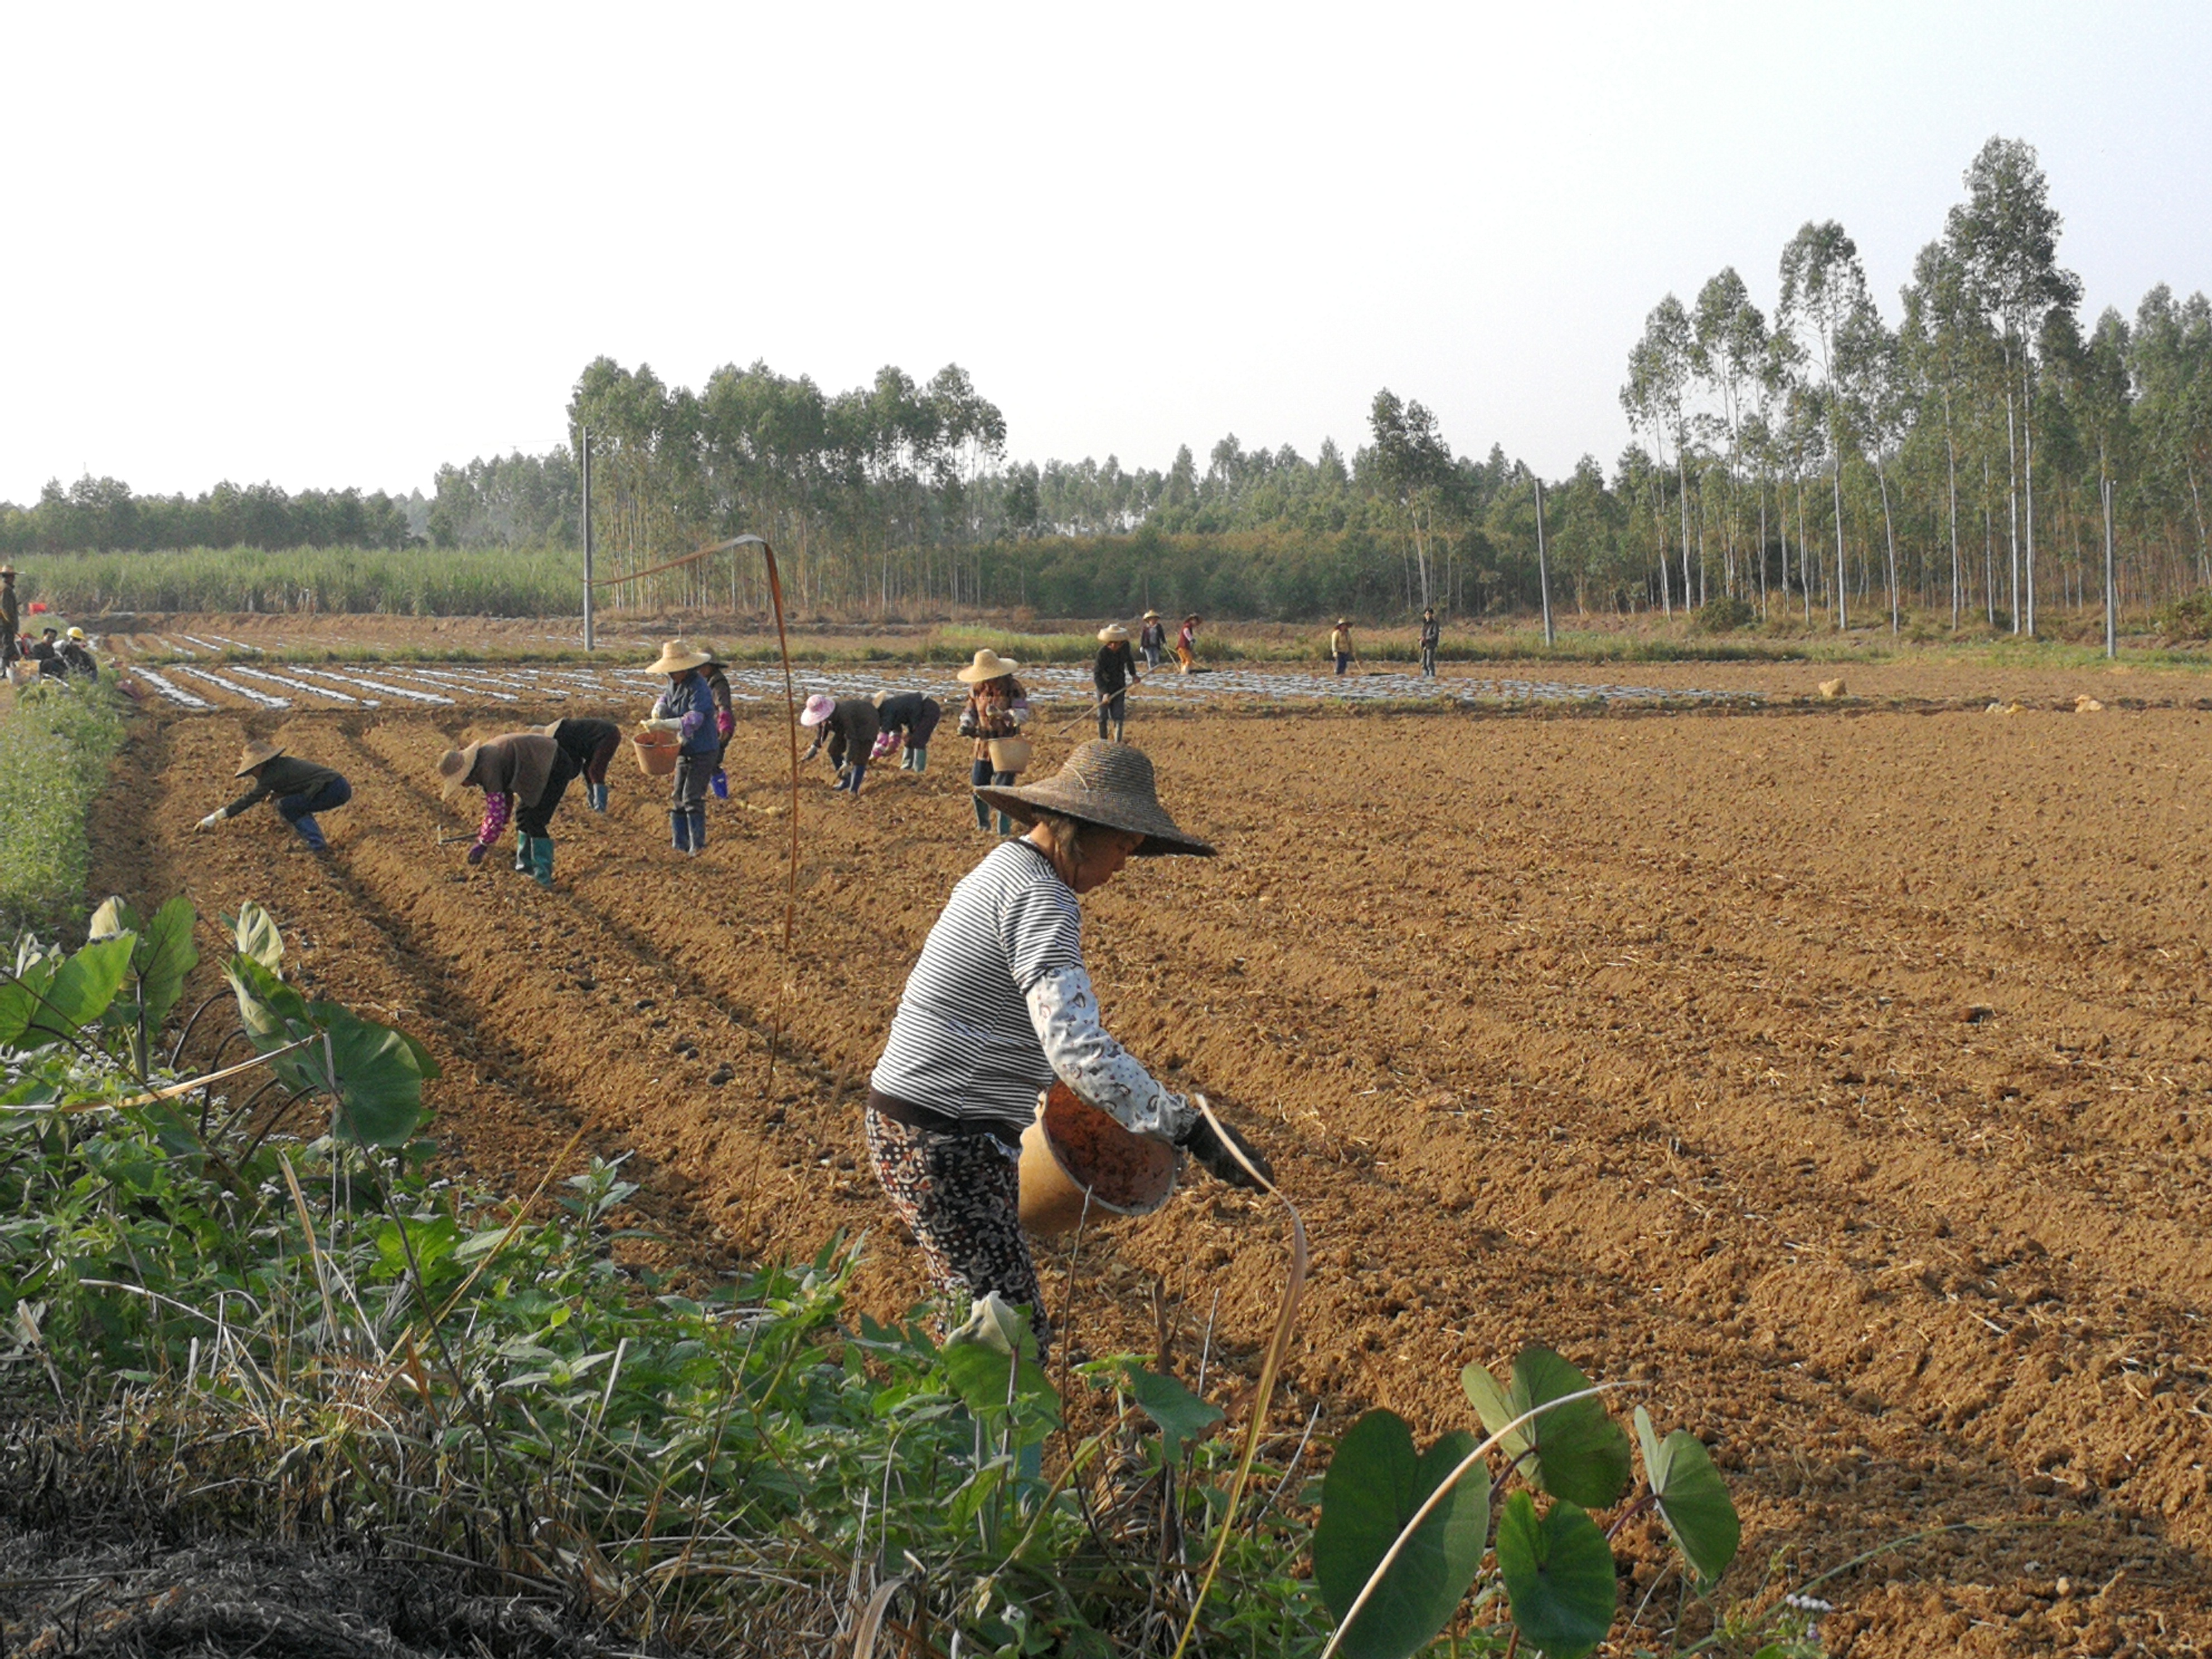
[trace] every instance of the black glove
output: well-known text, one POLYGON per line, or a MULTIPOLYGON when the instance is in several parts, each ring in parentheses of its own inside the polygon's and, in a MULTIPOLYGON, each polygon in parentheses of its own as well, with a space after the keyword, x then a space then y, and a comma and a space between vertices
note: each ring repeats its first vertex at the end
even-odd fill
POLYGON ((1204 1115, 1196 1118, 1179 1145, 1218 1178, 1233 1186, 1259 1191, 1261 1184, 1238 1161, 1231 1146, 1272 1185, 1274 1174, 1267 1159, 1243 1137, 1224 1123, 1219 1136, 1204 1115))
POLYGON ((466 854, 466 862, 472 866, 479 866, 483 860, 489 850, 485 844, 479 842, 472 844, 466 854))

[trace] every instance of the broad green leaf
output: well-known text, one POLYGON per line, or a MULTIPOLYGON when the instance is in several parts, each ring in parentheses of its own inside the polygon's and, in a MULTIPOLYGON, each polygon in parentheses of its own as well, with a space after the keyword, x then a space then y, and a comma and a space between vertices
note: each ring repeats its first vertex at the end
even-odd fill
POLYGON ((180 895, 166 902, 141 935, 135 966, 139 980, 149 1030, 159 1028, 180 996, 186 979, 200 957, 193 937, 197 917, 191 902, 180 895))
POLYGON ((26 1043, 26 1034, 41 1010, 41 1000, 50 989, 61 963, 58 957, 20 954, 13 979, 0 986, 0 1049, 44 1045, 26 1043))
MULTIPOLYGON (((1446 1434, 1423 1456, 1417 1456, 1409 1427, 1395 1413, 1378 1409, 1362 1417, 1340 1441, 1323 1483, 1321 1516, 1312 1543, 1315 1579, 1340 1621, 1423 1504, 1478 1443, 1464 1431, 1446 1434)), ((1479 1462, 1469 1468, 1408 1540, 1345 1636, 1341 1649, 1352 1659, 1403 1659, 1422 1649, 1453 1616, 1479 1571, 1487 1537, 1491 1502, 1487 1466, 1479 1462)))
MULTIPOLYGON (((1533 1449, 1533 1467, 1522 1465, 1540 1490, 1589 1508, 1604 1508, 1616 1502, 1630 1483, 1632 1456, 1627 1437, 1595 1396, 1553 1407, 1501 1439, 1500 1446, 1516 1460, 1533 1449)), ((1516 1358, 1510 1389, 1502 1389, 1486 1369, 1472 1364, 1462 1373, 1463 1389, 1492 1435, 1531 1410, 1589 1389, 1590 1382, 1579 1370, 1548 1348, 1532 1345, 1516 1358)))
POLYGON ((1581 1507, 1562 1498, 1540 1517, 1527 1491, 1516 1489, 1502 1505, 1497 1544, 1498 1560, 1515 1624, 1524 1641, 1552 1659, 1581 1659, 1605 1638, 1614 1617, 1616 1594, 1613 1558, 1607 1540, 1581 1507))
POLYGON ((1741 1545, 1741 1525, 1726 1485, 1701 1442, 1685 1430, 1674 1430, 1662 1443, 1656 1439, 1647 1410, 1638 1406, 1634 1416, 1647 1476, 1664 1522, 1704 1587, 1711 1587, 1729 1567, 1741 1545))
POLYGON ((32 1050, 62 1041, 83 1027, 96 1023, 112 1003, 128 970, 136 936, 126 932, 82 947, 56 966, 51 957, 0 991, 0 1045, 32 1050))
POLYGON ((283 949, 280 929, 264 908, 251 900, 242 904, 234 923, 237 951, 274 973, 281 974, 283 949))
POLYGON ((1023 1311, 991 1292, 974 1302, 967 1319, 946 1337, 941 1356, 948 1382, 964 1405, 976 1416, 1004 1415, 1011 1404, 1015 1416, 1034 1436, 1060 1425, 1060 1398, 1036 1360, 1036 1342, 1023 1311), (1018 1353, 1018 1374, 1012 1370, 1018 1353))
POLYGON ((1166 1461, 1172 1465, 1180 1459, 1184 1443, 1195 1440, 1224 1416, 1221 1409, 1195 1395, 1175 1378, 1158 1374, 1133 1363, 1125 1367, 1131 1393, 1137 1405, 1161 1430, 1166 1461))
MULTIPOLYGON (((421 1078, 411 1047, 392 1029, 349 1015, 328 1018, 323 1028, 328 1039, 328 1064, 335 1073, 340 1104, 336 1127, 340 1137, 363 1145, 393 1147, 405 1145, 421 1120, 421 1078)), ((318 1073, 325 1061, 321 1044, 305 1050, 310 1073, 318 1073)))

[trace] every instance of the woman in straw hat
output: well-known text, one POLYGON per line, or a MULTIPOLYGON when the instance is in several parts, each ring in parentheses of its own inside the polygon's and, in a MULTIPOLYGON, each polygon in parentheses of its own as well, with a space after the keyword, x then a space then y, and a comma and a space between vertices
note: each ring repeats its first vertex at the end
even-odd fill
POLYGON ((921 692, 910 690, 898 693, 878 693, 875 699, 880 731, 874 757, 884 758, 902 741, 904 749, 901 769, 918 773, 926 772, 927 748, 944 713, 939 702, 921 692))
POLYGON ((1357 660, 1349 618, 1340 617, 1329 637, 1328 648, 1334 663, 1334 673, 1340 677, 1346 676, 1350 666, 1357 660))
POLYGON ((501 735, 444 753, 437 765, 443 796, 449 799, 466 787, 482 789, 484 804, 477 833, 465 856, 470 866, 480 865, 495 846, 512 816, 519 836, 515 869, 529 872, 540 886, 551 887, 556 846, 550 834, 550 821, 569 781, 579 771, 574 755, 545 728, 501 735))
POLYGON ((1134 1133, 1169 1139, 1232 1184, 1255 1185, 1237 1152, 1267 1176, 1267 1163, 1232 1132, 1232 1152, 1190 1101, 1164 1088, 1102 1029, 1097 997, 1083 964, 1079 897, 1109 881, 1131 856, 1211 855, 1212 848, 1181 830, 1158 801, 1151 761, 1127 744, 1086 743, 1053 778, 1027 787, 988 787, 979 793, 1029 828, 1027 836, 994 848, 955 889, 906 981, 883 1054, 872 1075, 865 1127, 872 1163, 894 1206, 915 1235, 939 1290, 977 1299, 989 1292, 1028 1308, 1042 1352, 1051 1341, 1036 1270, 1018 1222, 1018 1142, 1042 1093, 1057 1079, 1134 1133))
POLYGON ((839 778, 833 789, 858 796, 879 732, 879 720, 875 703, 866 699, 835 700, 822 693, 811 694, 799 718, 801 725, 815 729, 815 740, 801 759, 810 761, 827 744, 830 763, 839 778))
POLYGON ((1158 670, 1165 651, 1167 633, 1164 619, 1157 611, 1148 609, 1142 616, 1138 643, 1144 655, 1147 670, 1158 670))
POLYGON ((284 747, 259 740, 245 744, 234 777, 253 780, 247 793, 197 822, 195 831, 208 830, 248 810, 264 799, 273 799, 276 811, 297 833, 306 852, 320 855, 327 851, 327 842, 314 815, 336 809, 351 799, 349 782, 337 771, 287 755, 284 747))
POLYGON ((1098 630, 1101 647, 1094 661, 1093 678, 1097 700, 1097 732, 1102 742, 1111 737, 1114 741, 1122 741, 1127 710, 1127 687, 1140 681, 1127 629, 1115 623, 1098 630))
POLYGON ((712 659, 709 653, 689 649, 679 641, 671 640, 647 672, 670 677, 670 689, 655 702, 651 717, 642 723, 649 728, 677 734, 679 757, 672 776, 670 818, 672 846, 694 857, 703 851, 706 839, 706 799, 722 744, 717 733, 713 692, 700 671, 712 659))
POLYGON ((1186 616, 1179 628, 1176 648, 1178 660, 1178 672, 1188 674, 1195 667, 1195 648, 1196 631, 1203 618, 1195 612, 1186 616))
MULTIPOLYGON (((987 647, 977 650, 970 665, 957 672, 956 678, 969 687, 969 699, 960 718, 959 731, 975 739, 972 777, 975 787, 1011 786, 1021 769, 1015 760, 1026 761, 1026 743, 1018 734, 1030 716, 1026 694, 1013 672, 1019 665, 987 647)), ((991 811, 980 793, 975 798, 975 810, 979 830, 991 830, 991 811)), ((1002 839, 1013 833, 1013 819, 1003 811, 998 816, 998 832, 1002 839)))

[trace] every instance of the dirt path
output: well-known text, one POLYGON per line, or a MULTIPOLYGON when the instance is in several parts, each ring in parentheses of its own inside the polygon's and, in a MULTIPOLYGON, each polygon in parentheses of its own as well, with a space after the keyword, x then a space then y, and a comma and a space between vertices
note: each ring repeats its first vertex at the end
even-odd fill
MULTIPOLYGON (((1158 860, 1085 901, 1087 948, 1115 1030, 1169 1077, 1227 1099, 1263 1138, 1311 1225, 1317 1260, 1285 1417, 1322 1395, 1330 1421, 1386 1403, 1432 1430, 1468 1419, 1457 1371, 1541 1339, 1712 1443, 1746 1512, 1746 1547, 1728 1591, 1749 1595, 1778 1549, 1791 1581, 1949 1522, 1990 1528, 1919 1540, 1828 1585, 1852 1653, 2201 1651, 2212 1641, 2212 1362, 2206 1010, 2212 714, 2164 710, 2082 716, 1179 719, 1139 728, 1182 820, 1222 844, 1216 861, 1158 860)), ((112 793, 97 830, 100 886, 152 896, 187 890, 208 916, 248 896, 271 905, 313 983, 407 1023, 447 1061, 437 1135, 480 1173, 526 1190, 580 1126, 602 1152, 632 1149, 672 1255, 713 1270, 738 1255, 815 1249, 837 1226, 876 1230, 865 1296, 882 1313, 905 1307, 920 1280, 860 1157, 857 1101, 906 970, 950 885, 981 853, 952 741, 921 780, 879 770, 857 804, 807 778, 798 959, 782 957, 781 727, 749 720, 730 756, 741 789, 697 864, 668 852, 662 807, 632 769, 605 819, 563 807, 556 892, 440 849, 430 762, 471 715, 391 710, 179 718, 137 740, 150 788, 112 793), (327 864, 288 856, 270 814, 192 837, 247 729, 342 768, 356 786, 327 864), (764 1092, 769 1027, 786 1055, 764 1092)), ((1282 1249, 1265 1210, 1201 1182, 1158 1217, 1085 1248, 1076 1323, 1091 1352, 1153 1346, 1157 1282, 1191 1353, 1218 1295, 1214 1352, 1241 1365, 1274 1304, 1282 1249)))

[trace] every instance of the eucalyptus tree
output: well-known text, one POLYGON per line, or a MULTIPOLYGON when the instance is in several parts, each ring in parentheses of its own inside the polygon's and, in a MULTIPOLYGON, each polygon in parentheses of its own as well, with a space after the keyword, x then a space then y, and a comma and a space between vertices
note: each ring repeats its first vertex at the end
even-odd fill
POLYGON ((1899 338, 1907 369, 1940 404, 1946 466, 1946 513, 1950 562, 1950 592, 1953 632, 1960 629, 1963 580, 1958 504, 1959 418, 1956 409, 1975 343, 1987 341, 1968 289, 1968 275, 1954 248, 1940 239, 1925 246, 1916 258, 1913 280, 1903 291, 1905 314, 1899 338))
POLYGON ((2167 498, 2195 530, 2197 580, 2212 586, 2212 544, 2208 544, 2206 495, 2212 485, 2212 307, 2201 291, 2178 303, 2167 285, 2158 284, 2138 306, 2128 364, 2140 395, 2139 422, 2160 495, 2167 498))
POLYGON ((2033 147, 2022 141, 1991 137, 1965 173, 1969 199, 1949 210, 1946 235, 1966 275, 1968 291, 1984 313, 1994 321, 2006 369, 2005 392, 2015 561, 2024 578, 2014 631, 2034 633, 2036 605, 2034 434, 2026 416, 2033 410, 2044 319, 2054 311, 2072 312, 2081 295, 2079 279, 2056 264, 2061 217, 2049 202, 2048 185, 2033 147))
MULTIPOLYGON (((1681 520, 1683 595, 1686 610, 1694 603, 1691 576, 1686 453, 1691 441, 1688 394, 1693 373, 1694 329, 1680 301, 1670 293, 1648 314, 1644 335, 1629 355, 1628 378, 1619 396, 1632 425, 1651 434, 1657 465, 1663 472, 1667 442, 1674 441, 1681 520)), ((1660 570, 1662 605, 1671 615, 1668 572, 1662 541, 1660 570)))
POLYGON ((2129 363, 2131 344, 2130 326, 2116 309, 2106 307, 2088 342, 2071 339, 2063 363, 2066 395, 2076 428, 2096 459, 2103 543, 2103 566, 2106 655, 2117 655, 2118 577, 2115 518, 2119 477, 2132 449, 2133 428, 2129 363))
POLYGON ((1450 450, 1439 432, 1432 412, 1416 400, 1402 402, 1386 387, 1377 392, 1370 406, 1370 423, 1374 441, 1373 459, 1376 477, 1409 536, 1418 571, 1419 599, 1424 608, 1432 603, 1431 543, 1437 513, 1448 490, 1453 469, 1450 450))
POLYGON ((1900 585, 1894 514, 1888 483, 1888 459, 1901 446, 1911 425, 1913 401, 1898 337, 1887 328, 1872 301, 1862 289, 1838 332, 1837 354, 1846 420, 1875 470, 1883 515, 1891 629, 1893 635, 1899 632, 1901 616, 1900 585))
POLYGON ((1806 222, 1784 248, 1780 262, 1781 291, 1777 322, 1782 330, 1803 337, 1808 365, 1818 367, 1819 381, 1807 385, 1808 398, 1821 416, 1829 453, 1835 521, 1836 619, 1839 631, 1848 626, 1842 470, 1847 410, 1839 377, 1838 339, 1866 295, 1866 283, 1856 246, 1838 222, 1806 222))
POLYGON ((1736 587, 1735 489, 1742 465, 1745 425, 1759 393, 1760 375, 1768 355, 1770 335, 1765 317, 1751 300, 1746 285, 1734 267, 1728 267, 1707 282, 1698 295, 1693 318, 1691 360, 1694 373, 1712 392, 1717 411, 1704 418, 1716 436, 1724 440, 1724 588, 1732 594, 1736 587))

